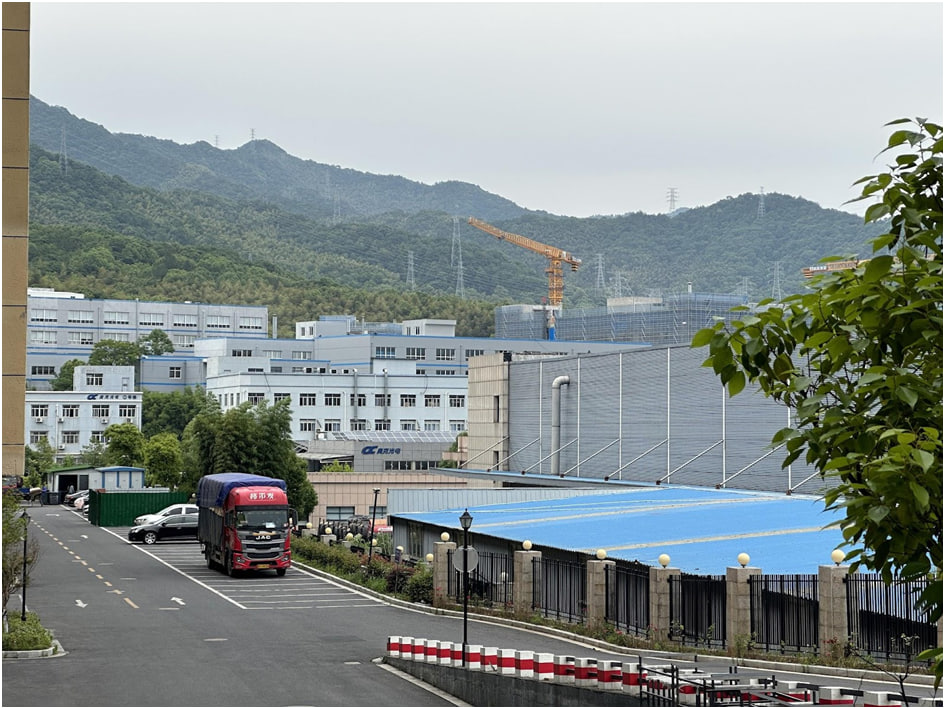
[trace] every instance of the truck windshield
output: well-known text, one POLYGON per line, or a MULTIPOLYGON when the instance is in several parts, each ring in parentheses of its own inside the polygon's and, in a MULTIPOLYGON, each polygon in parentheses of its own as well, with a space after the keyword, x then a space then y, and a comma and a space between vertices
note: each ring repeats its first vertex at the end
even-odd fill
POLYGON ((237 528, 240 530, 250 530, 254 531, 263 530, 284 530, 288 525, 288 512, 284 509, 240 509, 237 513, 237 528))

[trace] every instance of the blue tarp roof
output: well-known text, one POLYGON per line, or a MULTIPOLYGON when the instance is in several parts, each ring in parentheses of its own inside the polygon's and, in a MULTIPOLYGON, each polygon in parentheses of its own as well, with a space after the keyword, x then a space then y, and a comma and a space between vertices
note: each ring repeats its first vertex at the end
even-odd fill
MULTIPOLYGON (((838 512, 825 512, 823 499, 812 496, 794 496, 761 492, 669 486, 655 486, 615 492, 590 493, 567 499, 543 500, 469 508, 473 518, 471 532, 519 542, 529 539, 539 551, 542 546, 591 553, 604 548, 609 558, 635 560, 654 566, 662 553, 671 555, 670 566, 689 573, 722 574, 728 566, 736 566, 738 553, 749 553, 751 566, 761 568, 764 573, 816 573, 818 565, 831 564, 830 553, 844 542, 839 527, 824 528, 842 516, 838 512)), ((463 507, 431 513, 405 514, 399 517, 458 530, 463 507)))

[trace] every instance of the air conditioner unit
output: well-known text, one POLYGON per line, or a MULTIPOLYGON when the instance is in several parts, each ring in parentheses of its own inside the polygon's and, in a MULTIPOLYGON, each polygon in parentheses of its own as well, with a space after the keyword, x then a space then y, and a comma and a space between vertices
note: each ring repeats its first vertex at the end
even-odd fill
POLYGON ((124 421, 126 423, 133 423, 135 419, 131 418, 125 418, 124 421))
POLYGON ((36 417, 35 419, 35 423, 41 424, 39 423, 44 423, 44 417, 36 417))
POLYGON ((61 450, 65 450, 65 445, 61 444, 58 446, 58 450, 63 451, 61 450))
POLYGON ((109 422, 109 419, 106 417, 104 417, 100 419, 100 420, 102 424, 106 424, 106 426, 109 422))
POLYGON ((64 421, 63 417, 58 417, 57 420, 60 424, 61 423, 64 421))

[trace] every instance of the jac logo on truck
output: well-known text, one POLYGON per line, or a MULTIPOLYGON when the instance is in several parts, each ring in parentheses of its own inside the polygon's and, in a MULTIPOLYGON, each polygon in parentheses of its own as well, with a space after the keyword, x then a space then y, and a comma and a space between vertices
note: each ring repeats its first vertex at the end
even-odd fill
POLYGON ((380 447, 373 445, 362 447, 361 453, 364 455, 372 455, 376 454, 380 455, 401 454, 401 448, 394 448, 380 447))

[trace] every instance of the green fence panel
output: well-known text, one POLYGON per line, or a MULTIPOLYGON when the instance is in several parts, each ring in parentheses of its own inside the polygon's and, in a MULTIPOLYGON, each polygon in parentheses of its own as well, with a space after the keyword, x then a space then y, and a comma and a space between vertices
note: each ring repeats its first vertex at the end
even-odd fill
POLYGON ((137 516, 155 512, 173 504, 187 502, 190 496, 184 492, 175 492, 138 490, 132 491, 104 490, 91 490, 89 502, 89 520, 93 525, 105 527, 131 526, 137 516))

